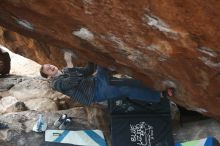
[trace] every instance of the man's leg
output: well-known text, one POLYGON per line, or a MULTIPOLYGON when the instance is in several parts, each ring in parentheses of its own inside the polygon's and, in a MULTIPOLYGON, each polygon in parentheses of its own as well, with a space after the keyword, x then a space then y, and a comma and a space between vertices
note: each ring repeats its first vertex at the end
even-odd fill
POLYGON ((161 93, 160 91, 157 91, 149 88, 145 85, 139 81, 134 79, 122 79, 121 83, 119 84, 124 84, 124 86, 119 88, 121 93, 127 95, 125 96, 131 99, 134 99, 141 100, 149 102, 158 102, 160 101, 161 93))
POLYGON ((140 86, 141 87, 133 86, 124 86, 119 88, 120 91, 124 96, 130 98, 128 99, 133 99, 149 102, 158 102, 160 101, 161 93, 158 91, 153 90, 149 88, 140 86))
POLYGON ((109 81, 109 70, 106 68, 99 66, 97 66, 96 79, 97 80, 101 82, 103 83, 101 84, 107 84, 109 81))
POLYGON ((124 79, 122 79, 112 85, 109 85, 108 82, 109 82, 105 73, 106 70, 102 70, 98 70, 98 74, 99 73, 96 79, 96 93, 95 98, 94 100, 98 102, 100 101, 104 101, 110 99, 119 99, 123 97, 127 97, 131 99, 135 99, 144 101, 149 102, 159 102, 160 100, 160 92, 153 90, 150 89, 145 86, 138 81, 137 80, 129 79, 122 80, 124 79))
POLYGON ((139 81, 134 79, 117 79, 119 80, 114 82, 114 87, 110 86, 110 88, 106 88, 108 94, 111 94, 115 92, 117 93, 118 97, 127 97, 131 99, 135 99, 144 101, 149 102, 160 102, 161 92, 153 90, 147 87, 139 81))
POLYGON ((119 89, 119 87, 115 86, 109 84, 110 72, 107 68, 105 68, 98 66, 97 69, 97 71, 95 79, 96 82, 95 83, 96 85, 94 101, 97 102, 105 101, 109 99, 118 99, 123 97, 119 89))

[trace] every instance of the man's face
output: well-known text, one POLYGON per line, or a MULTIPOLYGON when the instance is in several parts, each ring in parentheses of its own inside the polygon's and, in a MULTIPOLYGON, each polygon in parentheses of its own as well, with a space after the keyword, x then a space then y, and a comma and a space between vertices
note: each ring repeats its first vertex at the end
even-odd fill
POLYGON ((48 75, 49 76, 53 76, 58 72, 58 68, 56 66, 49 64, 44 64, 43 67, 43 71, 42 69, 43 73, 44 73, 48 75))

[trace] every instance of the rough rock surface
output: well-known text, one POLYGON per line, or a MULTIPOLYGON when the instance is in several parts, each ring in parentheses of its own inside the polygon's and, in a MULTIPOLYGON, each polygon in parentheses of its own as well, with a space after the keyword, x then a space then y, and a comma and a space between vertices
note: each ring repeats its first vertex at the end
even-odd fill
MULTIPOLYGON (((75 52, 74 54, 69 51, 68 50, 68 49, 56 47, 53 45, 40 41, 35 40, 21 35, 17 33, 10 30, 4 28, 0 26, 0 44, 1 44, 8 48, 15 53, 24 56, 33 60, 39 63, 40 64, 48 63, 52 64, 56 64, 58 67, 62 67, 66 66, 71 67, 74 65, 80 65, 84 64, 85 61, 79 59, 80 57, 75 52)), ((10 57, 14 57, 14 55, 10 53, 10 57)), ((14 65, 15 61, 11 64, 14 65)))
POLYGON ((183 142, 188 141, 205 138, 209 136, 212 136, 219 140, 220 140, 220 123, 214 120, 208 119, 209 120, 204 120, 193 122, 183 124, 182 127, 174 128, 173 133, 174 139, 179 142, 183 142))
POLYGON ((8 125, 9 128, 3 129, 0 130, 0 145, 3 146, 39 146, 44 140, 44 133, 37 133, 32 131, 32 129, 37 120, 39 116, 39 114, 42 114, 46 121, 48 126, 47 129, 57 129, 57 128, 53 126, 53 123, 58 119, 61 114, 67 114, 68 116, 74 118, 68 127, 69 130, 82 130, 95 129, 99 129, 103 130, 105 137, 109 137, 109 130, 107 125, 108 123, 105 112, 104 110, 97 107, 90 107, 90 109, 85 108, 81 107, 77 107, 79 108, 74 108, 67 110, 52 112, 27 111, 16 113, 12 113, 8 114, 0 115, 0 122, 6 124, 4 125, 8 125), (92 117, 96 119, 101 119, 99 120, 95 120, 87 117, 87 116, 92 113, 93 113, 92 117), (96 108, 96 112, 92 112, 95 110, 96 108))
MULTIPOLYGON (((219 46, 220 35, 219 31, 220 21, 220 0, 205 1, 197 0, 151 0, 131 1, 109 0, 102 1, 86 0, 77 1, 67 0, 57 1, 21 0, 1 0, 0 7, 0 24, 4 27, 48 44, 56 45, 59 49, 50 49, 43 47, 38 48, 34 51, 36 54, 29 54, 27 49, 21 47, 20 51, 22 55, 32 58, 43 58, 40 60, 47 61, 52 60, 51 57, 47 58, 48 54, 58 57, 53 60, 56 65, 60 64, 59 59, 65 53, 60 53, 63 48, 67 48, 69 54, 73 51, 87 59, 103 66, 116 68, 119 71, 142 80, 151 87, 157 89, 162 89, 166 86, 175 86, 177 89, 177 95, 173 100, 177 103, 187 108, 215 118, 220 120, 220 92, 219 88, 220 80, 219 71, 220 67, 219 63, 220 59, 219 54, 220 50, 219 46), (42 55, 36 55, 40 51, 42 55)), ((11 40, 16 39, 11 33, 5 33, 6 38, 11 40)))
POLYGON ((6 113, 9 112, 14 112, 14 106, 18 101, 15 97, 11 96, 7 96, 2 98, 1 97, 0 104, 0 114, 6 113))

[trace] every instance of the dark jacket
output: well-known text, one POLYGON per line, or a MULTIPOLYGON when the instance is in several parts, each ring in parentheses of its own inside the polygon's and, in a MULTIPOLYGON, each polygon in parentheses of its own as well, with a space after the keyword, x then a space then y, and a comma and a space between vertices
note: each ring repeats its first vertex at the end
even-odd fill
POLYGON ((62 74, 53 78, 52 81, 52 88, 68 96, 69 96, 76 101, 77 101, 85 105, 90 105, 92 102, 94 97, 95 91, 95 81, 93 76, 91 75, 94 73, 95 69, 95 65, 92 63, 88 63, 85 67, 81 67, 67 68, 64 69, 62 74))

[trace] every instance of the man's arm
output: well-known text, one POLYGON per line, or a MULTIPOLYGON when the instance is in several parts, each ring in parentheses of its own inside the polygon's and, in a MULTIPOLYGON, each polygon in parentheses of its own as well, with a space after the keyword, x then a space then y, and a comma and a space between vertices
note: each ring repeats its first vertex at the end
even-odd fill
POLYGON ((88 76, 94 73, 96 68, 96 65, 93 63, 89 62, 85 67, 79 67, 67 68, 66 70, 69 72, 77 72, 83 74, 84 76, 88 76))

